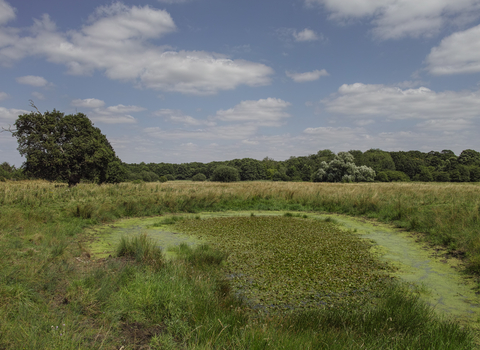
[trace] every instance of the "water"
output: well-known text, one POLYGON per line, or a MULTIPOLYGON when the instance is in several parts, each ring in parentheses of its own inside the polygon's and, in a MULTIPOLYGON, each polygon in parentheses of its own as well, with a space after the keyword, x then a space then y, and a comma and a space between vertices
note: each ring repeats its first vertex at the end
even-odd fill
MULTIPOLYGON (((420 292, 421 298, 433 306, 439 314, 454 318, 461 322, 467 322, 471 324, 480 324, 480 299, 473 289, 474 285, 471 278, 459 272, 461 261, 454 259, 445 259, 444 255, 420 242, 417 237, 408 232, 397 229, 391 226, 363 219, 333 214, 323 214, 307 213, 308 217, 322 219, 331 217, 346 229, 354 231, 363 238, 374 242, 372 250, 381 258, 397 268, 393 275, 417 286, 416 290, 420 292)), ((190 235, 171 231, 171 226, 158 224, 166 217, 155 217, 151 218, 139 218, 118 220, 114 224, 95 227, 89 231, 94 240, 90 248, 93 258, 103 258, 114 254, 114 250, 121 237, 145 233, 150 237, 157 241, 159 246, 163 248, 167 257, 171 257, 173 253, 166 251, 167 247, 185 243, 193 245, 198 244, 201 240, 190 235)), ((223 216, 241 216, 252 215, 248 212, 229 212, 194 214, 203 218, 223 216)), ((284 212, 254 212, 255 215, 283 215, 284 212)))

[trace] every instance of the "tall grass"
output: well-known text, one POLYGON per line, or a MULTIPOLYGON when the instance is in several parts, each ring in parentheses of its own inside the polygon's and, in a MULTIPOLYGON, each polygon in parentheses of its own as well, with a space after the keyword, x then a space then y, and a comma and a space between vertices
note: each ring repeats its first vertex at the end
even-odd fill
POLYGON ((217 269, 221 254, 205 247, 193 252, 184 247, 177 261, 167 263, 147 240, 139 236, 136 241, 123 241, 118 251, 127 258, 113 258, 102 261, 90 261, 83 229, 94 224, 111 222, 122 217, 161 215, 165 213, 191 213, 203 211, 242 210, 326 211, 371 217, 424 233, 430 242, 445 245, 455 254, 467 256, 470 271, 480 273, 480 237, 478 230, 480 211, 480 187, 474 184, 424 184, 416 183, 348 184, 252 182, 225 184, 220 183, 176 182, 140 184, 94 185, 81 184, 73 188, 41 181, 0 182, 0 349, 104 349, 149 347, 153 349, 176 348, 205 349, 227 348, 250 349, 290 349, 294 348, 335 349, 379 348, 388 349, 469 349, 473 347, 471 333, 455 324, 438 320, 416 299, 396 288, 368 308, 354 307, 342 310, 294 315, 269 319, 257 316, 232 295, 217 269), (128 257, 137 260, 133 265, 128 257))

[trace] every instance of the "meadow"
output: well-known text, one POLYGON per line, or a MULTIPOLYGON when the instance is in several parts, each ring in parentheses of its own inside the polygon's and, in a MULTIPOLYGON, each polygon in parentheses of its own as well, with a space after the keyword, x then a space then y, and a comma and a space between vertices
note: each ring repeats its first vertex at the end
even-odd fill
MULTIPOLYGON (((398 349, 474 349, 477 341, 476 332, 468 327, 440 318, 413 293, 400 283, 389 281, 369 292, 374 302, 352 299, 331 307, 310 307, 289 312, 281 308, 277 313, 260 312, 233 292, 231 281, 225 279, 226 254, 219 246, 181 247, 177 259, 168 262, 147 236, 123 240, 112 258, 92 260, 88 249, 89 237, 85 233, 86 228, 128 217, 160 216, 172 213, 191 213, 232 210, 255 211, 281 210, 292 212, 331 212, 371 218, 419 233, 419 239, 445 248, 447 254, 465 259, 465 272, 477 277, 480 272, 480 188, 477 184, 405 183, 361 183, 357 184, 260 182, 217 183, 180 181, 163 183, 102 185, 84 184, 69 188, 64 184, 39 181, 0 182, 0 348, 5 349, 178 349, 346 349, 369 348, 398 349)), ((280 218, 299 226, 302 218, 280 218)), ((328 232, 332 223, 321 223, 328 232)), ((259 225, 262 231, 273 223, 259 225)))

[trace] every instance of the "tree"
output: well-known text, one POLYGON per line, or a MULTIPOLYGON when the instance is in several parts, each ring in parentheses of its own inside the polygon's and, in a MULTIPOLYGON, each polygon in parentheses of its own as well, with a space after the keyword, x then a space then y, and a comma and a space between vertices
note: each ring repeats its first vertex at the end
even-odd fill
POLYGON ((233 182, 238 181, 240 180, 240 176, 238 170, 234 167, 222 165, 216 168, 213 172, 211 180, 213 181, 224 182, 233 182))
POLYGON ((324 161, 320 164, 320 168, 314 176, 314 182, 370 182, 374 181, 375 175, 375 171, 367 166, 356 166, 354 162, 354 158, 349 152, 339 152, 332 161, 328 163, 324 161))
POLYGON ((365 165, 373 169, 376 173, 387 170, 396 170, 394 161, 389 153, 378 149, 371 149, 363 153, 360 164, 356 162, 356 164, 361 165, 365 165))
POLYGON ((40 113, 32 103, 37 112, 20 115, 14 124, 16 128, 11 134, 18 139, 18 149, 21 155, 26 157, 23 167, 26 173, 34 177, 53 181, 57 180, 68 181, 69 186, 73 186, 79 183, 82 178, 99 183, 120 181, 125 176, 125 172, 106 136, 101 133, 100 129, 95 127, 88 117, 81 113, 65 115, 55 109, 51 112, 40 113))
POLYGON ((480 153, 474 150, 469 149, 462 151, 462 152, 458 158, 458 163, 461 164, 469 166, 479 166, 480 164, 480 153))

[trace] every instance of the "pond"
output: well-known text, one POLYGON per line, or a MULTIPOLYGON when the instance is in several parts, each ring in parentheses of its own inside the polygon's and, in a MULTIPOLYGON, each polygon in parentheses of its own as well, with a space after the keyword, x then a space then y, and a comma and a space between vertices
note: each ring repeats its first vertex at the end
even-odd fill
MULTIPOLYGON (((414 234, 400 230, 388 225, 364 219, 332 214, 302 213, 311 218, 323 219, 331 218, 347 230, 353 231, 361 237, 372 241, 372 251, 380 257, 396 267, 396 271, 391 274, 417 286, 415 290, 420 292, 421 298, 433 306, 437 312, 456 318, 458 321, 473 324, 480 324, 480 297, 475 293, 472 279, 460 272, 461 261, 453 258, 446 259, 443 253, 424 244, 414 234)), ((185 243, 193 245, 201 243, 201 239, 179 232, 172 232, 172 226, 173 220, 168 220, 169 216, 161 217, 138 218, 118 220, 114 224, 98 226, 90 230, 90 234, 94 237, 90 250, 93 258, 103 258, 114 254, 114 250, 121 236, 145 233, 150 237, 156 240, 166 253, 168 259, 173 253, 167 251, 167 247, 185 243)), ((251 211, 241 212, 202 213, 188 216, 200 218, 241 216, 252 215, 251 211)), ((254 212, 255 216, 275 216, 284 215, 284 212, 267 212, 254 212)))

